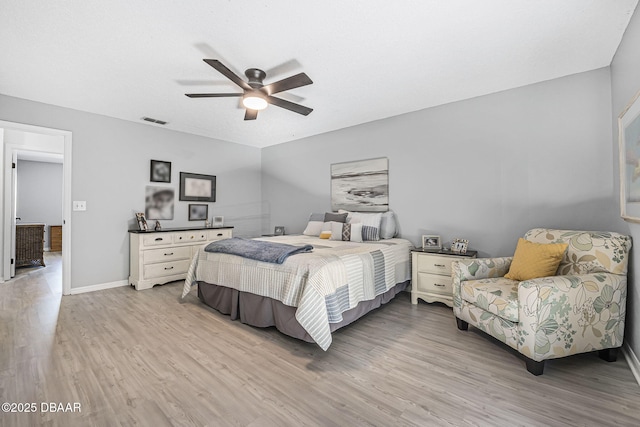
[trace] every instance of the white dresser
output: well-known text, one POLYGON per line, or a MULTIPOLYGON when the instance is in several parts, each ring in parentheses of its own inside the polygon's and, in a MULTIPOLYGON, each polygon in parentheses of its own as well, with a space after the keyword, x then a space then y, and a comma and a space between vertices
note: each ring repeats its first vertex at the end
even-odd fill
POLYGON ((452 253, 429 252, 418 249, 412 250, 412 283, 411 300, 412 304, 417 304, 419 298, 427 302, 441 302, 451 307, 453 306, 452 281, 452 262, 463 259, 476 258, 477 251, 470 251, 464 255, 452 253))
POLYGON ((224 227, 220 228, 193 228, 169 229, 158 231, 146 231, 130 230, 130 270, 129 283, 137 290, 149 289, 156 285, 178 280, 184 280, 192 259, 200 248, 214 241, 232 237, 233 227, 224 227))

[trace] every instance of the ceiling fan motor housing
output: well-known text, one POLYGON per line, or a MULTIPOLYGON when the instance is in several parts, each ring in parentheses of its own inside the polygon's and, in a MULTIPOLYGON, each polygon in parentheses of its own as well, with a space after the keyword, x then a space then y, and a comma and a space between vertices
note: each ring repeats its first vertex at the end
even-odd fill
POLYGON ((245 74, 248 79, 248 85, 255 89, 259 89, 263 87, 263 81, 267 74, 262 70, 255 68, 250 68, 245 71, 245 74))

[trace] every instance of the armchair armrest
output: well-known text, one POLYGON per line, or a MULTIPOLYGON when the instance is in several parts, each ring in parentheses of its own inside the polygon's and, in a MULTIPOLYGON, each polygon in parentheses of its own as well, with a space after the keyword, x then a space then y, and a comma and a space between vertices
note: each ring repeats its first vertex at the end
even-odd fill
POLYGON ((513 257, 503 257, 499 258, 484 258, 454 261, 452 265, 453 309, 457 316, 458 310, 462 306, 462 301, 460 296, 461 282, 471 280, 475 280, 488 278, 503 277, 509 270, 513 257))
POLYGON ((520 282, 518 289, 519 311, 519 334, 518 343, 519 351, 532 359, 537 361, 595 350, 620 347, 623 339, 626 308, 626 299, 627 277, 609 273, 594 273, 591 274, 548 277, 520 282))

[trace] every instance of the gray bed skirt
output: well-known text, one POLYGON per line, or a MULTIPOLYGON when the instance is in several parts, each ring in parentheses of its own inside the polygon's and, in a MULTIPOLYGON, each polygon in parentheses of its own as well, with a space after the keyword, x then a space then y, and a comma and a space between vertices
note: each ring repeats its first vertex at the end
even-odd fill
MULTIPOLYGON (((231 320, 239 320, 243 323, 258 327, 269 327, 274 326, 281 332, 287 335, 304 341, 313 343, 314 341, 311 337, 295 318, 296 308, 288 306, 279 301, 270 298, 204 282, 198 282, 198 296, 200 300, 209 306, 224 314, 230 315, 231 320)), ((343 313, 343 320, 338 323, 331 323, 329 328, 332 332, 353 322, 373 310, 387 303, 408 286, 409 281, 398 284, 386 292, 371 300, 361 302, 355 307, 343 313)))

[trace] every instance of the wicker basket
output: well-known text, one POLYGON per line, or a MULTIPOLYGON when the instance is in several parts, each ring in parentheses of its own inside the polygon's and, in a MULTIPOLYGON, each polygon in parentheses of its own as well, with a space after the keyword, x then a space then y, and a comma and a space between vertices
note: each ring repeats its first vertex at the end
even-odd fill
POLYGON ((21 224, 16 226, 16 267, 29 266, 45 266, 44 257, 44 224, 21 224))

